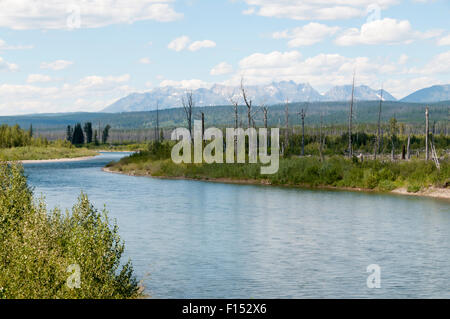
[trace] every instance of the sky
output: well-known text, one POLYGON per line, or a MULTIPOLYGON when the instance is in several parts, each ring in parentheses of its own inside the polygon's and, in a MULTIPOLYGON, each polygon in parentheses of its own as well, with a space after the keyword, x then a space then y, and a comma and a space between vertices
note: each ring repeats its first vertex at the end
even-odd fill
POLYGON ((88 111, 99 111, 122 97, 134 92, 146 92, 156 87, 169 85, 191 89, 211 86, 215 84, 238 85, 243 76, 246 84, 265 84, 273 81, 292 80, 298 83, 308 83, 322 93, 334 86, 350 84, 355 72, 357 85, 367 85, 375 89, 382 87, 399 99, 418 89, 433 85, 450 83, 450 0, 213 0, 68 0, 0 0, 0 115, 88 111))

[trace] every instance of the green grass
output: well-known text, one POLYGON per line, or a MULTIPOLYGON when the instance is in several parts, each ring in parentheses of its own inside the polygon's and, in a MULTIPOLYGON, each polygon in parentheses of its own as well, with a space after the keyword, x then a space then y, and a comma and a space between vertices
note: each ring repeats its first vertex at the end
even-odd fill
POLYGON ((8 164, 4 162, 0 164, 0 247, 0 299, 81 298, 135 298, 141 295, 130 261, 124 263, 121 258, 124 251, 124 245, 120 238, 117 225, 109 221, 107 210, 99 211, 93 207, 85 194, 81 194, 71 211, 47 210, 44 201, 35 199, 24 175, 23 167, 18 164, 8 164), (80 283, 78 289, 66 283, 72 283, 70 265, 78 265, 80 283))
POLYGON ((49 159, 72 158, 88 156, 93 156, 98 154, 96 151, 85 148, 69 147, 61 147, 49 145, 50 146, 27 146, 7 148, 0 148, 0 160, 5 161, 30 160, 45 160, 49 159))
POLYGON ((260 164, 175 164, 169 157, 171 145, 167 144, 163 149, 156 152, 152 149, 123 158, 118 162, 114 162, 107 165, 110 170, 138 175, 149 175, 163 177, 179 177, 197 179, 213 179, 250 180, 258 182, 268 182, 274 185, 284 185, 318 187, 328 186, 342 188, 356 188, 371 189, 381 191, 390 191, 397 188, 406 187, 408 191, 415 192, 431 186, 444 187, 450 183, 450 166, 448 157, 441 164, 441 169, 437 170, 434 162, 416 159, 408 161, 382 161, 378 160, 352 161, 342 156, 334 156, 328 157, 322 162, 316 156, 280 158, 280 164, 279 171, 272 175, 260 175, 260 164))
POLYGON ((117 152, 126 151, 130 151, 128 152, 143 150, 147 148, 147 144, 145 143, 138 143, 116 144, 102 144, 96 145, 92 143, 90 144, 85 145, 89 150, 104 151, 119 151, 117 152))

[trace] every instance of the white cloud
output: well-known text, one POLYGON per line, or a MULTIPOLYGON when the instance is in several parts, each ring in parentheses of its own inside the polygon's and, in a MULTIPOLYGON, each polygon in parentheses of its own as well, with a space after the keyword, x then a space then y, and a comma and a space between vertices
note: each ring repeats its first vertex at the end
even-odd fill
POLYGON ((402 65, 406 63, 407 62, 409 58, 408 55, 404 54, 402 54, 399 58, 398 63, 402 65))
POLYGON ((192 90, 200 88, 210 88, 212 85, 210 83, 197 79, 193 79, 189 80, 180 80, 182 81, 166 80, 162 81, 160 84, 161 87, 170 86, 187 89, 192 89, 192 90))
POLYGON ((43 82, 48 82, 52 81, 52 79, 51 77, 47 75, 37 74, 29 74, 27 78, 27 83, 33 83, 40 82, 45 83, 43 82))
POLYGON ((18 65, 14 63, 12 63, 5 61, 1 56, 0 58, 0 71, 8 71, 13 72, 18 70, 18 65))
POLYGON ((173 0, 142 0, 138 1, 120 0, 100 0, 84 1, 82 0, 69 2, 58 0, 37 1, 33 0, 4 0, 0 2, 0 27, 5 27, 17 30, 34 29, 68 29, 72 28, 75 21, 81 28, 95 28, 113 24, 128 23, 132 23, 143 20, 154 20, 164 22, 173 21, 182 18, 183 15, 175 11, 172 4, 173 0))
POLYGON ((409 70, 409 73, 416 74, 424 74, 428 75, 443 74, 450 74, 450 50, 439 54, 435 56, 426 64, 422 68, 414 67, 409 70))
POLYGON ((65 83, 59 86, 43 87, 28 84, 26 85, 0 84, 0 114, 16 114, 35 113, 58 112, 91 111, 98 111, 109 105, 118 99, 137 90, 125 84, 131 77, 127 74, 118 76, 98 76, 94 75, 85 77, 73 84, 65 83))
POLYGON ((385 18, 381 20, 375 20, 368 22, 361 26, 361 29, 351 28, 346 30, 336 38, 335 43, 342 46, 347 46, 359 44, 368 44, 372 45, 377 44, 397 44, 401 43, 405 44, 410 43, 417 39, 421 39, 435 37, 439 35, 442 31, 429 31, 424 33, 413 30, 409 21, 407 20, 398 21, 395 19, 385 18))
POLYGON ((450 44, 450 34, 448 35, 443 37, 438 40, 437 44, 440 46, 449 46, 450 44))
POLYGON ((9 45, 2 39, 0 39, 0 51, 5 50, 20 50, 27 49, 31 49, 34 47, 31 45, 9 45))
POLYGON ((300 60, 301 56, 300 52, 296 51, 283 52, 276 51, 266 54, 260 53, 256 53, 242 59, 239 64, 242 69, 260 69, 279 68, 288 67, 296 63, 300 60))
POLYGON ((62 70, 73 64, 73 62, 72 61, 60 60, 55 60, 57 61, 49 62, 42 62, 40 66, 41 69, 49 69, 56 70, 54 71, 62 70))
POLYGON ((168 48, 170 49, 178 52, 181 51, 186 48, 190 41, 189 37, 187 36, 182 36, 173 40, 168 44, 168 48))
POLYGON ((226 62, 222 62, 212 68, 210 72, 211 75, 223 75, 231 73, 233 70, 232 66, 226 62))
MULTIPOLYGON (((262 16, 268 17, 287 18, 297 20, 324 20, 347 19, 364 16, 366 13, 366 8, 375 2, 372 0, 323 0, 319 1, 315 0, 284 0, 280 1, 266 0, 243 0, 251 7, 243 12, 246 14, 256 14, 262 16)), ((385 9, 392 5, 400 2, 400 0, 377 0, 376 3, 381 9, 385 9)))
POLYGON ((208 40, 204 40, 202 41, 196 41, 192 43, 189 47, 189 50, 192 51, 196 51, 203 48, 212 48, 216 46, 216 44, 214 41, 208 40))
POLYGON ((170 49, 178 52, 183 50, 187 48, 187 49, 191 51, 195 51, 199 50, 203 48, 211 48, 216 46, 216 42, 209 40, 197 41, 191 42, 190 38, 187 36, 182 36, 173 40, 168 44, 168 48, 170 49), (190 45, 188 44, 191 43, 190 45))
POLYGON ((108 88, 114 86, 119 83, 122 83, 127 82, 131 79, 129 74, 123 74, 125 75, 117 76, 109 76, 105 77, 99 76, 92 75, 94 76, 89 76, 82 78, 79 82, 79 87, 90 88, 99 88, 103 90, 103 89, 108 88))
POLYGON ((148 57, 144 57, 140 59, 139 62, 139 63, 144 64, 150 64, 151 62, 151 61, 148 57))
POLYGON ((292 29, 291 31, 287 30, 280 32, 276 32, 272 34, 273 38, 278 39, 284 38, 291 39, 288 43, 288 47, 293 47, 308 46, 320 42, 326 38, 336 33, 340 28, 338 27, 330 27, 326 25, 312 22, 306 25, 292 29))
POLYGON ((235 85, 239 84, 241 76, 244 76, 246 80, 249 84, 265 84, 274 81, 292 80, 299 83, 307 82, 320 91, 324 91, 334 85, 339 85, 350 84, 354 69, 356 71, 358 83, 362 83, 370 86, 379 87, 380 79, 398 73, 398 67, 396 62, 382 61, 372 60, 367 57, 346 57, 339 54, 319 54, 311 57, 305 58, 297 51, 291 51, 283 52, 276 51, 268 53, 256 53, 242 59, 239 64, 240 68, 229 80, 223 82, 224 84, 235 85))

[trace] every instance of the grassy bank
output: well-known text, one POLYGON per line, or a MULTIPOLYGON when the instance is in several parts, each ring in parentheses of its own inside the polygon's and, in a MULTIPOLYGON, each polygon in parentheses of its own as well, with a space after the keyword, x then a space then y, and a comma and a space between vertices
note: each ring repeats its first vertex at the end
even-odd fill
POLYGON ((5 161, 35 160, 61 159, 62 158, 74 158, 92 156, 99 154, 94 150, 90 150, 86 148, 69 147, 48 145, 50 146, 27 146, 7 148, 0 148, 0 160, 5 161))
POLYGON ((0 232, 0 299, 19 298, 133 298, 140 295, 137 282, 134 277, 131 262, 123 263, 121 259, 125 247, 119 236, 117 225, 110 223, 106 210, 99 211, 94 208, 85 194, 81 194, 73 209, 64 213, 58 210, 47 210, 43 200, 36 200, 28 185, 21 165, 0 163, 0 232))
POLYGON ((111 171, 136 175, 149 175, 160 177, 246 181, 253 181, 275 185, 285 185, 315 187, 360 188, 381 191, 389 191, 400 188, 406 188, 408 192, 416 192, 429 187, 446 188, 450 183, 450 165, 448 157, 442 163, 439 171, 431 160, 426 162, 422 160, 400 161, 396 162, 375 160, 357 161, 338 156, 327 157, 323 162, 317 157, 300 157, 280 158, 280 164, 279 171, 272 175, 260 175, 260 164, 175 164, 169 157, 170 149, 165 146, 155 152, 154 150, 137 153, 122 159, 118 162, 108 164, 107 168, 111 171))
POLYGON ((97 145, 93 143, 89 144, 85 146, 90 150, 102 151, 115 152, 131 152, 143 150, 147 149, 147 144, 145 143, 137 143, 115 144, 114 143, 108 144, 99 144, 97 145))

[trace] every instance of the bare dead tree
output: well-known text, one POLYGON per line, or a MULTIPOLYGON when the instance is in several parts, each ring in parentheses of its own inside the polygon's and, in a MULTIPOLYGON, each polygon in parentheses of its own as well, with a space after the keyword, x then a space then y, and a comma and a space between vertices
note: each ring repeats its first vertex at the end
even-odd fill
POLYGON ((238 109, 239 101, 237 97, 236 98, 234 94, 229 97, 229 100, 233 108, 234 112, 234 128, 237 129, 238 127, 238 109))
POLYGON ((160 142, 159 134, 160 136, 159 129, 159 101, 157 101, 156 106, 156 126, 155 135, 156 141, 160 142))
POLYGON ((382 109, 383 91, 383 87, 382 85, 380 92, 380 96, 379 109, 378 116, 377 131, 376 146, 374 152, 374 159, 376 159, 378 154, 380 150, 380 144, 381 126, 381 115, 382 109))
POLYGON ((286 98, 285 107, 285 135, 284 133, 285 141, 285 145, 287 148, 289 136, 289 102, 288 98, 286 98))
POLYGON ((202 141, 204 140, 205 136, 205 121, 204 112, 201 112, 201 116, 202 130, 202 141))
POLYGON ((409 161, 411 153, 410 152, 410 147, 411 133, 408 134, 407 147, 407 158, 409 161))
POLYGON ((252 125, 252 116, 251 112, 252 104, 252 100, 248 98, 246 90, 244 86, 244 80, 242 76, 241 81, 241 86, 240 86, 244 101, 247 107, 248 126, 249 129, 252 125))
POLYGON ((427 105, 425 113, 426 121, 425 134, 426 132, 425 141, 426 145, 425 149, 426 155, 426 161, 430 160, 429 159, 429 140, 428 142, 429 136, 429 109, 427 105))
POLYGON ((302 144, 301 155, 304 156, 305 137, 304 124, 305 121, 308 104, 307 104, 306 108, 302 108, 301 110, 298 114, 300 115, 302 123, 302 144))
MULTIPOLYGON (((231 96, 230 94, 229 100, 233 108, 234 112, 234 125, 235 131, 238 127, 238 120, 239 120, 238 116, 238 112, 239 100, 234 93, 231 96)), ((235 156, 237 153, 237 136, 234 136, 234 148, 235 156)))
POLYGON ((320 119, 319 139, 319 151, 320 159, 322 162, 324 161, 323 150, 326 140, 326 134, 322 134, 323 126, 323 114, 321 114, 320 119))
POLYGON ((260 107, 263 113, 263 122, 264 128, 268 129, 268 107, 266 102, 267 100, 265 97, 260 105, 260 107))
POLYGON ((182 102, 183 108, 185 112, 188 128, 192 139, 192 115, 194 104, 193 96, 193 92, 192 91, 188 91, 182 98, 182 102))
POLYGON ((348 148, 349 154, 349 158, 352 158, 353 154, 352 141, 352 128, 353 108, 354 99, 355 79, 355 72, 353 75, 352 90, 350 106, 349 119, 348 129, 349 139, 349 144, 348 148))

